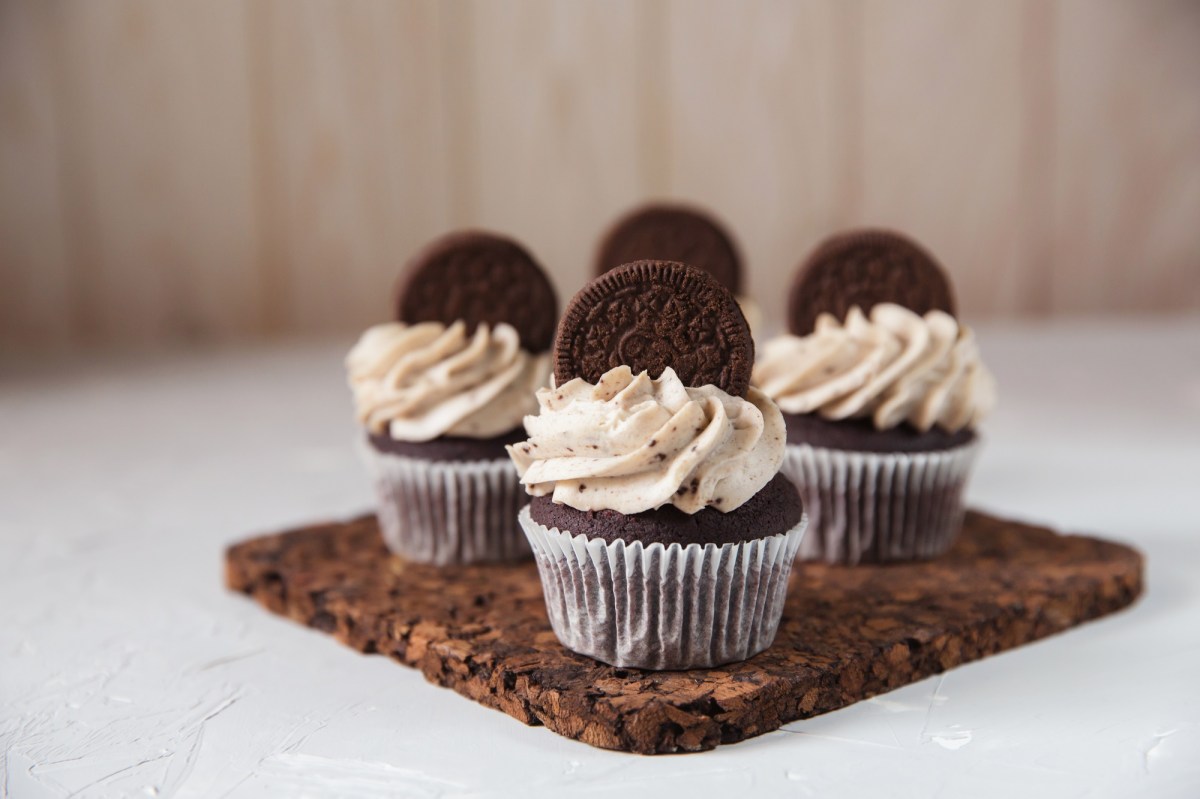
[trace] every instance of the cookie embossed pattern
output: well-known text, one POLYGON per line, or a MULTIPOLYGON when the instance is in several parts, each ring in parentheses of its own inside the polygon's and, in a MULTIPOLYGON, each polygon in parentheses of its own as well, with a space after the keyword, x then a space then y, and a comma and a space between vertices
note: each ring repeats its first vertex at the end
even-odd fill
POLYGON ((558 327, 554 359, 556 380, 560 385, 577 376, 595 384, 608 371, 624 364, 658 377, 669 366, 687 386, 715 385, 730 395, 743 396, 749 384, 755 350, 748 326, 732 295, 704 271, 681 264, 663 261, 640 261, 609 271, 580 291, 569 305, 558 327))
POLYGON ((711 212, 688 204, 659 202, 641 206, 625 214, 610 227, 599 243, 595 261, 595 276, 600 275, 629 263, 645 260, 683 263, 708 273, 733 294, 752 331, 757 333, 762 328, 763 318, 761 308, 746 292, 741 254, 731 231, 711 212))

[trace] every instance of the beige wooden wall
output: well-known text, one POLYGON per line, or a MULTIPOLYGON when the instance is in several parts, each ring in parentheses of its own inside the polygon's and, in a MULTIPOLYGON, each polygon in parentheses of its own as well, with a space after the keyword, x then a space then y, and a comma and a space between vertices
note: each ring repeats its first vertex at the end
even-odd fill
POLYGON ((299 0, 27 0, 0 0, 0 344, 10 347, 204 340, 355 329, 384 316, 395 269, 420 242, 452 226, 482 225, 510 232, 530 244, 568 296, 585 280, 595 237, 616 213, 644 197, 681 197, 707 204, 730 222, 748 259, 751 291, 773 315, 797 259, 823 234, 858 222, 898 226, 927 243, 953 271, 965 312, 971 316, 1164 311, 1200 308, 1200 3, 1183 0, 1032 0, 1006 2, 854 0, 724 2, 688 0, 386 2, 299 0))

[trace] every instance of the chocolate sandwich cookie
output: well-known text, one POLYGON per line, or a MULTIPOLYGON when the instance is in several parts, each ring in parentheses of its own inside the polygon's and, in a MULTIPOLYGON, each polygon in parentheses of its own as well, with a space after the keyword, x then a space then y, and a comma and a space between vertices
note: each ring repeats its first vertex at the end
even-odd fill
POLYGON ((550 348, 557 319, 557 299, 552 285, 543 270, 526 249, 511 239, 480 231, 468 231, 450 234, 432 242, 407 264, 397 284, 396 307, 397 319, 408 323, 436 321, 448 324, 461 320, 466 321, 469 334, 481 323, 492 325, 505 322, 517 330, 523 348, 532 352, 544 352, 550 348))
POLYGON ((858 306, 867 314, 876 303, 896 303, 922 315, 934 309, 954 314, 954 302, 950 285, 942 268, 928 252, 910 239, 894 232, 864 229, 835 235, 824 242, 812 253, 800 269, 790 291, 788 310, 789 331, 800 336, 813 332, 817 316, 828 312, 842 322, 852 306, 858 306))
POLYGON ((608 370, 625 364, 635 372, 648 371, 654 379, 670 366, 686 386, 714 385, 734 396, 745 396, 754 360, 754 343, 745 319, 732 294, 707 272, 681 263, 662 261, 641 261, 616 268, 593 280, 571 300, 558 326, 554 355, 555 378, 559 385, 577 377, 596 384, 608 370))
POLYGON ((732 238, 725 228, 712 216, 700 210, 681 205, 654 204, 640 208, 618 220, 603 239, 598 251, 595 270, 598 276, 619 266, 641 260, 663 260, 685 263, 706 271, 735 295, 739 293, 741 281, 741 268, 739 254, 732 238))

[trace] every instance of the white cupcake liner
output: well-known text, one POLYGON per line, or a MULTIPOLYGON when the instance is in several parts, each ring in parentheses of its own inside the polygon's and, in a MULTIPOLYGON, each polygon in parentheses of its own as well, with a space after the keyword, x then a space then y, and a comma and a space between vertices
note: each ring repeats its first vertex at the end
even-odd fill
POLYGON ((378 520, 385 543, 395 553, 409 560, 439 565, 520 560, 530 557, 531 553, 516 521, 518 513, 529 501, 510 460, 506 458, 481 461, 436 461, 380 452, 364 441, 362 451, 374 483, 378 499, 378 520))
POLYGON ((877 453, 841 450, 788 444, 781 472, 794 482, 802 497, 811 528, 800 547, 799 558, 852 565, 862 562, 884 562, 934 558, 949 549, 960 531, 964 514, 963 493, 980 444, 976 441, 949 450, 913 453, 877 453))
POLYGON ((532 520, 528 506, 518 516, 537 560, 551 625, 560 641, 569 649, 615 666, 655 670, 703 668, 746 659, 770 647, 782 616, 791 566, 807 525, 806 517, 785 533, 734 544, 714 545, 612 542, 546 527, 532 520))

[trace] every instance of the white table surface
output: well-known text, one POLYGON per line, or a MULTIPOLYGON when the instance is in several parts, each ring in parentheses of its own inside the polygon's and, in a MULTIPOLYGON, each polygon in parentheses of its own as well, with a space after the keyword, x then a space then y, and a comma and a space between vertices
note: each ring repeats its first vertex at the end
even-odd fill
POLYGON ((1132 609, 1075 630, 739 744, 696 755, 648 757, 601 751, 519 722, 424 681, 419 673, 379 656, 362 656, 222 588, 222 549, 255 533, 361 512, 371 499, 352 446, 354 429, 339 360, 349 342, 290 344, 239 350, 95 358, 83 363, 0 363, 0 738, 5 796, 526 796, 620 792, 623 797, 782 795, 943 796, 1200 795, 1200 318, 1185 319, 986 326, 980 332, 984 354, 999 378, 1003 403, 985 429, 988 443, 969 493, 976 506, 1134 543, 1148 558, 1148 592, 1132 609))

